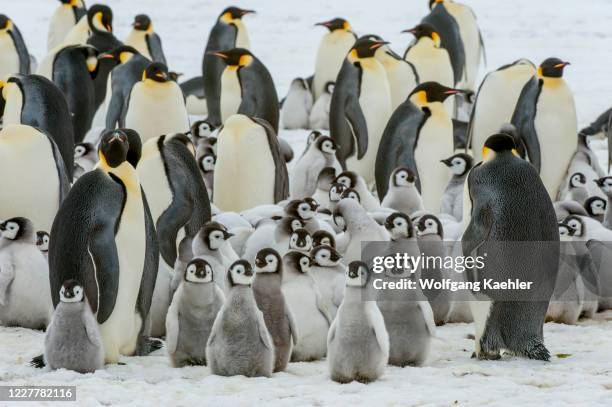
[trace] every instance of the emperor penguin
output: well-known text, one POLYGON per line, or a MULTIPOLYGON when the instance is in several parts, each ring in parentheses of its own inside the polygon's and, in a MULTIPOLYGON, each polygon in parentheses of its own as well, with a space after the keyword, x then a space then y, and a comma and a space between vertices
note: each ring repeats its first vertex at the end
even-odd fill
POLYGON ((100 52, 106 52, 123 44, 116 38, 113 33, 113 13, 111 8, 105 5, 100 4, 96 4, 87 9, 87 17, 90 33, 87 43, 95 47, 100 52))
POLYGON ((39 229, 50 230, 59 207, 69 190, 71 180, 66 173, 65 165, 59 150, 57 146, 49 135, 33 127, 20 124, 5 124, 0 133, 0 173, 5 175, 0 179, 0 219, 6 219, 17 216, 22 216, 31 220, 39 229))
POLYGON ((375 57, 376 50, 388 43, 374 40, 367 37, 361 37, 352 47, 345 59, 336 81, 330 107, 330 135, 338 146, 337 156, 342 167, 355 172, 362 176, 368 185, 373 183, 376 154, 384 128, 392 112, 391 107, 391 93, 385 69, 375 57))
POLYGON ((346 286, 343 301, 329 330, 327 341, 328 353, 327 357, 331 379, 336 382, 347 383, 355 380, 364 383, 375 381, 383 375, 389 358, 390 344, 384 318, 375 301, 366 297, 365 293, 371 275, 367 265, 360 261, 354 261, 349 264, 346 274, 346 286))
POLYGON ((316 102, 326 91, 329 82, 335 82, 337 76, 343 64, 344 58, 354 44, 357 38, 348 21, 342 18, 336 18, 315 24, 315 26, 322 26, 327 28, 328 32, 322 37, 317 51, 312 89, 313 95, 313 100, 316 102))
POLYGON ((463 196, 465 181, 470 170, 473 166, 473 159, 470 155, 463 153, 458 153, 440 161, 452 171, 452 176, 444 191, 440 208, 440 213, 453 216, 457 221, 461 221, 463 217, 463 196))
POLYGON ((75 180, 84 174, 84 173, 92 170, 97 163, 98 159, 97 151, 93 144, 89 143, 79 143, 75 145, 74 154, 74 167, 73 176, 75 180))
POLYGON ((606 212, 604 216, 603 226, 609 229, 612 229, 612 177, 606 176, 595 180, 595 182, 605 195, 607 199, 606 212))
POLYGON ((203 57, 202 68, 203 87, 206 101, 208 116, 207 118, 216 128, 222 124, 221 112, 221 79, 225 66, 222 60, 212 52, 227 50, 234 48, 241 48, 246 49, 250 48, 250 42, 248 33, 242 19, 246 15, 256 12, 252 10, 241 9, 236 7, 227 7, 218 17, 216 23, 212 28, 209 34, 203 57))
POLYGON ((209 200, 213 200, 214 184, 214 170, 216 162, 216 154, 212 148, 205 148, 202 152, 197 153, 196 157, 200 171, 208 192, 209 200))
POLYGON ((283 100, 281 104, 282 108, 281 119, 283 128, 288 129, 304 129, 308 128, 309 115, 313 104, 312 94, 307 80, 302 78, 296 78, 291 82, 287 96, 283 100))
POLYGON ((318 179, 322 170, 327 167, 332 167, 340 171, 340 166, 336 158, 336 144, 333 139, 327 136, 320 136, 309 145, 305 152, 292 167, 289 181, 290 195, 292 199, 301 199, 312 196, 316 192, 318 179))
POLYGON ((503 125, 510 122, 518 100, 524 85, 536 74, 536 69, 533 63, 526 59, 520 59, 508 64, 504 65, 486 75, 478 88, 468 127, 468 145, 471 149, 475 164, 482 161, 482 147, 489 136, 498 132, 503 125))
POLYGON ((45 257, 46 260, 48 260, 49 235, 47 231, 37 231, 36 234, 37 236, 36 241, 36 245, 38 249, 42 252, 45 257))
POLYGON ((516 156, 516 145, 513 137, 506 134, 497 134, 486 139, 483 155, 485 160, 470 171, 467 181, 467 192, 471 205, 470 218, 462 238, 462 247, 464 256, 482 256, 487 253, 483 268, 470 270, 474 273, 473 279, 482 283, 484 276, 493 281, 504 281, 515 278, 533 283, 527 292, 502 292, 486 288, 474 293, 477 300, 470 303, 475 324, 475 356, 481 359, 499 358, 502 349, 533 359, 549 361, 550 355, 544 344, 543 325, 550 298, 553 292, 558 270, 559 246, 559 234, 554 208, 545 187, 536 170, 531 164, 516 156))
POLYGON ((336 244, 334 235, 327 231, 323 230, 319 230, 312 234, 313 244, 313 248, 321 245, 325 245, 330 247, 335 248, 336 244))
POLYGON ((378 201, 370 191, 363 177, 352 171, 344 171, 337 176, 334 180, 334 183, 338 183, 343 185, 348 189, 354 189, 360 197, 361 204, 366 211, 371 212, 381 207, 378 201))
POLYGON ((211 124, 208 120, 199 120, 192 123, 190 131, 190 135, 195 146, 197 151, 202 144, 205 147, 209 147, 213 148, 216 142, 217 132, 217 128, 211 124))
POLYGON ((537 71, 537 76, 532 77, 525 85, 522 90, 511 120, 512 124, 516 127, 525 145, 529 160, 538 171, 551 198, 556 199, 571 160, 578 146, 576 109, 572 92, 563 78, 563 70, 569 63, 557 58, 548 58, 541 63, 537 71))
POLYGON ((384 197, 387 192, 389 178, 393 170, 399 166, 407 167, 415 174, 417 187, 420 191, 425 209, 433 213, 439 213, 441 200, 451 175, 439 162, 453 154, 453 127, 451 119, 443 105, 444 101, 450 96, 462 91, 450 88, 435 82, 425 82, 416 87, 411 93, 408 99, 395 110, 384 131, 376 159, 376 185, 379 196, 384 197))
POLYGON ((296 251, 304 253, 308 253, 312 248, 312 237, 309 232, 305 229, 296 229, 292 234, 289 241, 289 247, 282 250, 278 253, 282 256, 289 251, 296 251))
POLYGON ((277 221, 263 221, 257 224, 255 231, 250 235, 246 243, 241 257, 249 261, 254 261, 256 256, 259 251, 267 247, 273 247, 280 250, 289 248, 289 242, 291 237, 296 230, 304 228, 306 222, 300 218, 295 216, 286 216, 277 221))
POLYGON ((216 51, 211 54, 222 60, 226 66, 221 75, 220 94, 220 106, 221 120, 224 124, 233 114, 242 114, 262 118, 270 124, 276 133, 278 133, 279 117, 279 105, 278 98, 271 74, 262 62, 248 50, 243 48, 235 48, 228 50, 216 51))
POLYGON ((576 172, 570 175, 569 180, 567 184, 567 194, 565 195, 565 199, 573 200, 583 205, 589 196, 589 192, 586 187, 586 178, 584 174, 580 172, 576 172))
POLYGON ((59 302, 53 314, 52 322, 46 331, 45 342, 44 360, 49 369, 64 369, 71 370, 81 373, 91 373, 104 367, 104 348, 99 327, 88 300, 85 295, 84 285, 77 281, 72 279, 64 282, 61 287, 59 294, 59 302))
POLYGON ((166 320, 166 346, 168 355, 173 366, 180 367, 191 365, 206 365, 206 345, 212 330, 215 319, 222 307, 225 299, 224 294, 214 281, 212 268, 205 260, 196 258, 188 263, 183 279, 173 296, 166 320))
POLYGON ((309 272, 316 284, 320 292, 321 298, 321 302, 328 311, 331 318, 330 323, 335 318, 338 308, 342 301, 345 283, 345 275, 346 267, 341 263, 342 255, 332 247, 327 245, 317 245, 311 250, 310 255, 312 262, 309 272))
POLYGON ((125 127, 133 129, 140 134, 143 144, 150 139, 164 134, 183 133, 190 129, 189 119, 181 89, 176 82, 170 80, 167 67, 163 64, 155 62, 149 65, 143 72, 141 81, 133 85, 128 97, 125 102, 125 127))
POLYGON ((47 38, 47 50, 49 51, 62 43, 69 32, 79 21, 82 17, 86 15, 86 8, 83 0, 60 0, 60 4, 55 10, 50 20, 47 38))
POLYGON ((124 44, 133 47, 150 60, 154 62, 159 62, 167 65, 166 59, 162 47, 161 39, 158 34, 154 32, 152 22, 149 16, 145 14, 140 14, 135 16, 134 21, 132 24, 132 29, 124 41, 124 44))
POLYGON ((275 349, 263 315, 257 305, 251 286, 253 282, 253 273, 251 265, 245 260, 237 260, 230 268, 226 275, 226 285, 229 289, 226 299, 214 322, 212 330, 208 339, 206 350, 207 362, 212 374, 226 376, 243 375, 249 377, 263 376, 269 378, 272 374, 275 362, 275 349))
POLYGON ((278 140, 273 128, 268 123, 261 119, 240 114, 236 114, 228 118, 218 136, 217 147, 217 161, 215 166, 214 179, 215 190, 213 204, 223 211, 234 211, 239 212, 259 205, 276 203, 287 198, 289 193, 288 176, 286 165, 282 157, 278 140))
POLYGON ((330 190, 334 180, 336 176, 336 172, 335 168, 331 167, 324 167, 319 173, 316 184, 316 189, 312 197, 312 198, 318 202, 320 206, 320 210, 331 210, 330 205, 330 190))
POLYGON ((261 311, 275 348, 275 354, 274 373, 285 370, 290 358, 292 349, 298 342, 298 333, 293 315, 287 303, 281 288, 283 277, 283 265, 281 256, 274 249, 266 248, 258 252, 255 261, 256 272, 253 284, 253 293, 258 307, 261 311))
POLYGON ((410 216, 416 212, 424 210, 423 201, 421 196, 416 186, 416 176, 409 168, 403 167, 399 167, 394 169, 389 178, 388 190, 381 203, 381 207, 397 210, 410 216))
POLYGON ((599 196, 588 197, 584 202, 584 206, 586 211, 590 217, 596 220, 601 223, 605 222, 604 221, 607 208, 607 201, 599 196))
POLYGON ((48 325, 53 311, 49 289, 48 272, 48 266, 45 258, 41 251, 36 247, 36 232, 33 224, 29 219, 21 217, 12 217, 0 223, 0 324, 4 326, 18 326, 31 329, 43 329, 48 325))
POLYGON ((68 279, 76 279, 83 282, 85 292, 99 325, 104 346, 106 363, 117 363, 121 355, 146 355, 150 350, 151 343, 148 339, 148 317, 158 269, 159 252, 153 220, 135 168, 127 161, 130 142, 125 132, 120 130, 108 130, 103 134, 99 149, 100 161, 95 170, 86 173, 76 181, 59 210, 52 227, 49 251, 49 263, 52 299, 54 305, 58 305, 60 286, 68 279), (67 251, 73 255, 66 256, 67 251))
POLYGON ((329 130, 329 123, 330 105, 335 83, 331 81, 329 81, 325 84, 323 92, 313 104, 308 117, 308 128, 323 130, 329 130))
POLYGON ((297 343, 292 350, 291 361, 294 362, 320 360, 326 355, 326 340, 329 327, 333 318, 328 307, 323 298, 317 284, 309 272, 312 261, 308 254, 291 251, 283 256, 283 271, 282 292, 286 299, 288 307, 293 313, 298 334, 297 343))
POLYGON ((2 97, 5 103, 4 108, 3 125, 20 124, 32 126, 48 134, 57 146, 63 160, 66 174, 72 180, 74 153, 74 134, 69 107, 61 90, 52 82, 46 78, 38 75, 16 75, 10 77, 6 83, 0 82, 2 89, 2 97))
POLYGON ((25 43, 18 28, 10 18, 3 14, 0 14, 0 78, 4 78, 10 75, 19 74, 30 74, 30 56, 25 43))
MULTIPOLYGON (((208 259, 213 258, 217 264, 221 266, 220 272, 224 275, 229 268, 238 258, 229 241, 233 234, 229 232, 224 225, 215 221, 209 221, 204 224, 193 240, 192 245, 192 251, 194 256, 208 259)), ((217 284, 223 287, 224 281, 217 281, 217 284)))

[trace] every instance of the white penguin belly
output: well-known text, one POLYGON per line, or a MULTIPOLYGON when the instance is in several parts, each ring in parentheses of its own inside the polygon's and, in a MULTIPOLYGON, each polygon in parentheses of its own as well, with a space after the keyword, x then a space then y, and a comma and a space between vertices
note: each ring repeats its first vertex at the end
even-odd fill
POLYGON ((464 46, 465 54, 465 79, 459 84, 463 88, 471 90, 475 89, 481 57, 482 49, 481 51, 480 36, 477 21, 471 9, 466 5, 449 2, 445 2, 444 6, 455 19, 458 24, 461 38, 464 46))
POLYGON ((453 155, 453 134, 452 123, 448 117, 436 117, 439 115, 433 114, 425 123, 421 129, 414 154, 419 177, 421 182, 421 194, 425 209, 435 214, 439 214, 441 199, 445 189, 450 179, 450 175, 448 169, 439 161, 453 155))
POLYGON ((541 167, 540 176, 552 200, 556 199, 559 188, 565 178, 568 167, 577 147, 577 120, 573 97, 564 80, 552 80, 550 84, 545 83, 542 87, 536 110, 535 127, 540 145, 541 159, 541 167))
POLYGON ((19 73, 19 66, 20 68, 19 58, 17 51, 11 36, 6 32, 0 34, 0 79, 4 79, 6 76, 14 74, 19 73))
POLYGON ((236 43, 235 48, 241 48, 250 49, 250 40, 246 28, 241 20, 237 20, 233 23, 236 25, 237 29, 236 43))
POLYGON ((146 39, 146 34, 144 31, 132 29, 124 41, 125 45, 131 46, 140 52, 144 56, 152 61, 152 57, 149 51, 148 45, 146 39))
POLYGON ((68 33, 75 24, 75 20, 74 13, 71 6, 62 4, 60 7, 58 7, 52 16, 49 24, 49 28, 47 46, 47 50, 51 50, 62 42, 68 33))
POLYGON ((125 127, 137 130, 144 144, 150 138, 162 135, 188 131, 190 126, 182 92, 176 83, 171 81, 163 83, 153 83, 139 82, 134 86, 130 95, 128 108, 125 121, 125 127))
POLYGON ((342 30, 336 30, 333 32, 325 34, 321 41, 317 52, 314 77, 313 81, 314 99, 315 102, 324 91, 325 84, 330 81, 335 82, 339 71, 346 55, 355 42, 355 38, 352 33, 342 30))
POLYGON ((23 128, 17 131, 10 126, 6 126, 0 134, 0 174, 5 174, 0 180, 0 188, 2 192, 0 196, 0 219, 6 219, 17 216, 22 216, 31 220, 37 230, 43 230, 50 231, 52 223, 59 206, 59 180, 50 142, 43 134, 28 126, 18 126, 23 128))
POLYGON ((4 108, 3 125, 6 126, 12 124, 21 124, 21 113, 23 105, 23 96, 22 92, 19 87, 15 83, 11 82, 6 84, 3 91, 6 103, 4 108))
POLYGON ((404 62, 395 60, 390 64, 385 65, 385 67, 390 87, 392 106, 392 110, 393 110, 407 99, 408 96, 417 84, 415 78, 409 65, 404 62))
POLYGON ((473 300, 469 302, 470 310, 472 314, 474 322, 475 334, 475 350, 477 354, 480 353, 480 340, 484 332, 486 327, 486 323, 489 316, 490 310, 493 303, 487 300, 473 300))
POLYGON ((379 62, 372 59, 369 68, 365 63, 361 63, 364 68, 362 75, 361 91, 359 99, 359 103, 367 124, 368 136, 368 143, 367 150, 364 156, 360 159, 355 155, 347 159, 347 168, 356 172, 363 177, 368 185, 372 184, 374 180, 374 170, 376 157, 381 137, 388 120, 391 114, 391 95, 386 74, 383 67, 379 62))
POLYGON ((222 72, 221 83, 221 95, 220 99, 221 117, 223 123, 231 116, 237 113, 241 103, 242 98, 240 82, 239 81, 237 70, 231 68, 227 68, 222 72))

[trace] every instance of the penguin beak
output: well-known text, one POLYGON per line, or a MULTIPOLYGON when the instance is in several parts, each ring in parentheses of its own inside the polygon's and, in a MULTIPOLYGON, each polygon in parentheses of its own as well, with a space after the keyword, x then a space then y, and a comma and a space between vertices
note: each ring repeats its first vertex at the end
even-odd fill
POLYGON ((260 258, 256 258, 255 261, 255 263, 256 267, 261 268, 265 267, 266 263, 265 259, 260 258))
POLYGON ((401 33, 409 33, 415 35, 416 33, 416 28, 409 28, 411 29, 406 29, 401 31, 401 33))
POLYGON ((389 42, 385 41, 376 41, 372 46, 371 44, 370 49, 377 49, 387 44, 389 44, 389 42))
POLYGON ((451 95, 462 93, 464 93, 464 91, 460 89, 446 89, 448 90, 444 91, 444 94, 451 95))
POLYGON ((554 65, 554 68, 559 69, 563 68, 568 65, 571 65, 570 62, 564 62, 554 65))
POLYGON ((319 22, 314 24, 314 26, 323 26, 329 28, 331 27, 331 21, 326 21, 322 22, 319 22))
POLYGON ((98 59, 114 59, 114 55, 109 53, 103 53, 105 54, 100 54, 98 57, 98 59))
POLYGON ((227 55, 221 52, 209 52, 210 55, 212 55, 225 59, 227 59, 227 55))
POLYGON ((256 14, 256 12, 255 10, 243 9, 240 12, 240 17, 241 17, 248 14, 256 14))
POLYGON ((253 276, 253 272, 251 268, 249 268, 245 270, 244 275, 248 277, 249 277, 253 276))
POLYGON ((451 166, 451 163, 449 159, 444 159, 439 161, 449 167, 451 166))

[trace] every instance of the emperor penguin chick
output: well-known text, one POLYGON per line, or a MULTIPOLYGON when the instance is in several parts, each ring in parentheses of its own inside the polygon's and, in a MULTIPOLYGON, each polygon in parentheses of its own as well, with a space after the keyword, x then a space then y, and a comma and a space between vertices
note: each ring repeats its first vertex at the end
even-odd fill
POLYGON ((473 161, 472 157, 464 153, 459 153, 441 161, 445 165, 450 168, 453 175, 448 184, 442 196, 442 201, 440 209, 440 213, 444 214, 448 214, 454 217, 457 221, 461 221, 463 217, 463 195, 465 180, 469 172, 473 165, 473 161))
POLYGON ((45 346, 44 359, 47 366, 52 369, 64 369, 73 370, 80 373, 89 373, 104 367, 104 349, 98 324, 86 298, 83 286, 75 280, 66 280, 60 290, 60 300, 53 314, 52 321, 47 330, 45 337, 45 346))
POLYGON ((275 355, 274 372, 283 371, 287 367, 293 346, 297 344, 298 335, 292 313, 287 304, 281 289, 283 270, 282 260, 279 254, 273 249, 267 248, 258 252, 255 260, 256 274, 253 284, 253 291, 258 308, 262 311, 266 325, 274 343, 275 355))
POLYGON ((331 379, 337 382, 346 383, 356 380, 365 383, 377 380, 384 372, 389 356, 389 338, 385 325, 384 319, 375 301, 364 299, 366 287, 370 277, 370 273, 366 264, 360 261, 354 261, 349 264, 346 276, 346 287, 344 297, 335 319, 330 328, 327 341, 328 347, 328 360, 331 379))
POLYGON ((413 171, 405 167, 397 167, 392 173, 389 180, 389 188, 381 204, 382 207, 389 208, 402 212, 408 215, 424 210, 423 202, 420 194, 416 186, 416 176, 413 171))
POLYGON ((214 281, 213 270, 206 260, 195 258, 187 266, 184 278, 174 295, 166 319, 166 345, 169 358, 174 367, 182 367, 188 365, 206 365, 206 344, 210 335, 216 317, 224 302, 224 294, 214 281))
POLYGON ((342 184, 347 188, 352 188, 359 194, 362 205, 366 211, 370 212, 374 211, 380 207, 379 201, 372 195, 363 177, 352 171, 344 171, 336 177, 335 182, 342 184))
POLYGON ((312 196, 316 192, 318 179, 321 171, 327 167, 332 167, 339 171, 341 168, 335 156, 336 150, 336 144, 330 137, 324 136, 319 136, 308 146, 304 154, 298 160, 293 167, 290 176, 289 184, 290 190, 290 195, 292 199, 301 199, 312 196))
POLYGON ((309 114, 311 110, 313 102, 313 97, 307 81, 302 78, 295 78, 291 83, 289 91, 282 104, 281 120, 284 128, 287 129, 303 129, 308 128, 308 122, 309 114))
POLYGON ((207 360, 212 374, 226 376, 243 375, 249 377, 262 376, 271 377, 274 365, 274 345, 265 323, 262 312, 258 309, 251 286, 253 279, 253 272, 250 264, 244 260, 238 260, 231 266, 226 275, 226 285, 229 291, 225 302, 215 319, 208 341, 206 349, 207 360))
POLYGON ((330 81, 325 84, 323 92, 314 103, 310 112, 308 122, 309 128, 314 129, 325 130, 329 130, 329 123, 330 105, 335 83, 330 81))

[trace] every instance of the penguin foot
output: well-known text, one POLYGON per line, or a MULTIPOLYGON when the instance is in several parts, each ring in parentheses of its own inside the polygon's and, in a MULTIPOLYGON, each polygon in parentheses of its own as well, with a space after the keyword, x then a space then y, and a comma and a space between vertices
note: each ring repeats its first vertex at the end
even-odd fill
POLYGON ((146 347, 148 350, 147 354, 153 352, 162 348, 163 347, 163 343, 160 339, 154 338, 147 338, 146 343, 146 347))
POLYGON ((46 365, 45 360, 44 362, 44 357, 43 355, 39 355, 35 357, 30 361, 29 365, 35 368, 43 369, 46 365))
POLYGON ((519 352, 530 359, 546 361, 550 361, 550 353, 542 342, 538 340, 533 340, 528 343, 529 346, 524 350, 519 352))

